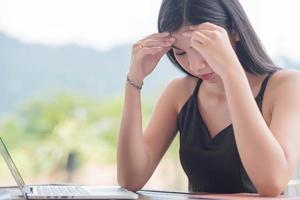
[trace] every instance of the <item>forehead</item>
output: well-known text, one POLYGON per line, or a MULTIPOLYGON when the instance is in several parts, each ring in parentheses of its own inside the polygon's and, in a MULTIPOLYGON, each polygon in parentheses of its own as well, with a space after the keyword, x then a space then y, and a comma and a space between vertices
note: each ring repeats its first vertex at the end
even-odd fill
POLYGON ((171 36, 175 37, 176 39, 173 45, 174 47, 178 47, 178 48, 183 50, 190 47, 190 42, 189 38, 183 36, 182 33, 189 30, 187 26, 183 26, 175 32, 171 33, 171 36))
POLYGON ((171 33, 172 36, 176 37, 177 36, 181 36, 182 33, 189 30, 190 29, 186 26, 184 26, 180 27, 177 31, 171 33))

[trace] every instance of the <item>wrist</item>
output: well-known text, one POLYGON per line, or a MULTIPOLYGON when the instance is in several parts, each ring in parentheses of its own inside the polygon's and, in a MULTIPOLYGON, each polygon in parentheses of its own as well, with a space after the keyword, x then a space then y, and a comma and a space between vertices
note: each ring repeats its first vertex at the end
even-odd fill
POLYGON ((245 70, 243 68, 240 64, 233 64, 225 70, 224 71, 221 76, 221 79, 224 81, 222 82, 229 80, 235 76, 240 76, 245 74, 245 70))
POLYGON ((144 77, 139 73, 129 71, 127 75, 127 79, 128 78, 139 85, 143 83, 144 79, 144 77))
POLYGON ((129 75, 128 73, 126 83, 135 88, 139 90, 141 90, 143 85, 143 81, 139 82, 133 79, 129 76, 129 75))

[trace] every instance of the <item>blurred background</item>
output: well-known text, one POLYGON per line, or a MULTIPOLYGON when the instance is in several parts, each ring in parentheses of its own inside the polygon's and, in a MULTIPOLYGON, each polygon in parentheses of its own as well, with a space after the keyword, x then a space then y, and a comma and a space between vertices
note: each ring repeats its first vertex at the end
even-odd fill
MULTIPOLYGON (((130 59, 131 45, 138 40, 157 31, 157 18, 161 0, 28 0, 0 0, 0 133, 27 184, 42 183, 62 183, 69 182, 93 185, 116 185, 116 158, 117 140, 123 104, 124 85, 130 59)), ((300 29, 298 25, 300 0, 240 0, 267 51, 279 66, 298 70, 300 65, 300 29)), ((145 187, 150 189, 187 191, 187 180, 181 168, 178 157, 178 136, 145 187)), ((146 127, 157 99, 170 80, 183 75, 172 66, 164 56, 155 71, 146 79, 142 92, 143 114, 143 123, 146 127)), ((0 185, 16 185, 13 180, 2 158, 0 158, 0 185)))

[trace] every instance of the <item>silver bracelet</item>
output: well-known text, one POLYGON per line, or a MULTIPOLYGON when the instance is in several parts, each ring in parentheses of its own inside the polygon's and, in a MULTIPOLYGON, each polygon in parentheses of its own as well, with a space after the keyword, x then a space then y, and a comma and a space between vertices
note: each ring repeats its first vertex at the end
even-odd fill
POLYGON ((141 90, 143 85, 143 81, 140 85, 130 79, 128 75, 127 76, 127 82, 132 86, 137 89, 141 90))

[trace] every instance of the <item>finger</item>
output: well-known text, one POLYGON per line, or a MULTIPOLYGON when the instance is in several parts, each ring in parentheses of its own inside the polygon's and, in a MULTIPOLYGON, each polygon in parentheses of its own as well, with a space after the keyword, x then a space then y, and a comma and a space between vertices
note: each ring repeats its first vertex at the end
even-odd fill
POLYGON ((193 33, 192 32, 194 32, 196 37, 199 36, 200 38, 200 33, 204 34, 203 35, 203 38, 208 40, 204 41, 202 41, 205 45, 209 42, 216 40, 221 37, 222 37, 222 33, 218 31, 214 30, 215 31, 205 30, 199 30, 199 29, 196 31, 189 31, 190 33, 185 34, 188 35, 185 37, 192 37, 193 33))
POLYGON ((136 43, 133 45, 133 49, 134 48, 140 45, 145 41, 151 39, 162 39, 160 38, 167 39, 167 40, 175 37, 171 36, 169 32, 163 32, 161 33, 155 33, 148 36, 140 40, 136 43))
POLYGON ((142 42, 142 40, 141 40, 137 42, 132 46, 132 53, 136 53, 137 51, 143 47, 142 42))
POLYGON ((210 38, 205 35, 205 34, 200 31, 194 31, 192 34, 191 40, 196 40, 202 43, 202 45, 208 44, 206 43, 209 42, 210 40, 210 38))
POLYGON ((140 53, 147 55, 149 54, 153 55, 162 51, 164 49, 161 47, 147 47, 140 49, 139 52, 140 53))
POLYGON ((191 41, 191 47, 201 54, 203 55, 203 53, 204 47, 202 43, 196 40, 192 40, 194 41, 191 41))
POLYGON ((150 35, 145 38, 145 39, 154 38, 161 38, 170 36, 170 33, 168 32, 164 32, 160 33, 155 33, 150 35))
POLYGON ((199 31, 211 40, 216 40, 216 39, 221 37, 221 32, 217 31, 203 30, 199 31))
POLYGON ((192 31, 190 32, 185 32, 184 31, 183 36, 191 38, 191 41, 196 40, 202 44, 204 45, 211 39, 208 37, 200 31, 192 31))
POLYGON ((153 50, 158 49, 158 50, 161 49, 168 48, 168 47, 154 46, 150 47, 140 46, 141 47, 137 47, 132 50, 132 53, 135 54, 140 51, 142 51, 146 49, 146 50, 151 49, 155 49, 153 50))
POLYGON ((157 33, 152 36, 155 37, 160 37, 158 38, 162 37, 166 37, 171 35, 170 34, 169 32, 163 32, 161 33, 157 33))
POLYGON ((152 53, 152 55, 158 54, 156 55, 162 56, 166 53, 172 48, 170 47, 164 47, 166 48, 162 48, 162 49, 157 51, 157 52, 152 53))
POLYGON ((150 39, 148 40, 147 40, 143 42, 143 46, 147 47, 151 47, 156 46, 166 47, 170 46, 174 43, 175 39, 164 39, 158 40, 150 39))
POLYGON ((177 39, 173 36, 170 35, 165 37, 161 37, 163 36, 157 37, 152 37, 154 36, 150 37, 150 36, 146 38, 140 40, 133 45, 133 46, 137 46, 145 42, 146 41, 150 40, 152 41, 156 40, 157 41, 167 41, 172 40, 170 41, 175 40, 177 39))
POLYGON ((133 52, 135 52, 141 49, 141 48, 150 47, 160 47, 167 48, 171 46, 174 42, 176 40, 173 36, 172 38, 167 38, 169 39, 164 38, 158 39, 149 39, 144 41, 140 41, 133 45, 133 52))
POLYGON ((194 25, 189 26, 190 31, 191 30, 204 29, 205 29, 213 31, 214 30, 220 30, 223 28, 219 26, 210 22, 205 22, 200 24, 194 25))
POLYGON ((133 45, 132 52, 135 53, 141 50, 142 49, 146 49, 154 47, 154 48, 158 48, 158 47, 162 48, 170 45, 167 41, 163 41, 155 40, 148 39, 147 41, 142 41, 142 40, 138 42, 133 45))

